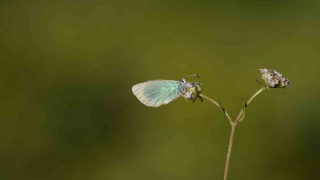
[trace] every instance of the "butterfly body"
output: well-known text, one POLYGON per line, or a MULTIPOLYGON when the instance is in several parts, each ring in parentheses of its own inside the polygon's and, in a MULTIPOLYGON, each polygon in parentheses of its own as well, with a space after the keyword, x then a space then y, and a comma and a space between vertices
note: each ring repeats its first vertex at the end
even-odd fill
POLYGON ((195 101, 201 91, 201 88, 199 92, 199 83, 190 83, 186 82, 184 78, 181 79, 177 81, 173 80, 154 80, 141 83, 137 84, 132 87, 132 90, 134 94, 139 100, 141 102, 145 105, 151 107, 159 107, 159 106, 167 104, 173 101, 182 95, 184 97, 187 99, 192 99, 195 101), (193 96, 193 94, 189 89, 193 91, 195 91, 195 87, 197 91, 193 96), (198 85, 198 86, 191 86, 193 85, 198 85))

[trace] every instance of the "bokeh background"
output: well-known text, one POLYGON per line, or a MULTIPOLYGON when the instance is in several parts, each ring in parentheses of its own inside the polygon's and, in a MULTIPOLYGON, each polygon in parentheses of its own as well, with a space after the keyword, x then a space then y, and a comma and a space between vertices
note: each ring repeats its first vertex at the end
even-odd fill
POLYGON ((201 73, 201 79, 189 78, 203 84, 204 94, 216 99, 220 98, 226 109, 234 118, 242 106, 240 98, 248 98, 261 87, 254 80, 260 77, 259 68, 277 69, 291 81, 291 89, 273 89, 258 96, 248 108, 246 119, 237 126, 229 174, 229 179, 270 180, 316 179, 319 175, 320 159, 319 71, 320 13, 320 1, 264 0, 234 0, 221 2, 209 0, 174 0, 170 1, 160 0, 111 1, 93 0, 5 0, 0 2, 0 179, 9 180, 13 179, 144 180, 197 180, 222 179, 230 127, 221 111, 208 101, 191 103, 181 99, 160 108, 149 108, 140 103, 130 90, 134 84, 153 79, 176 79, 192 73, 201 73))

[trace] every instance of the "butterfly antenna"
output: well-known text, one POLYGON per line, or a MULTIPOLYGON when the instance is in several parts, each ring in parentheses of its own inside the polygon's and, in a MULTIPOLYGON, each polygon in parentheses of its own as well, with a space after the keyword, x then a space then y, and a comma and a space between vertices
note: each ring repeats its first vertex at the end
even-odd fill
POLYGON ((190 75, 185 76, 182 78, 191 77, 196 77, 200 78, 200 74, 192 74, 190 75))

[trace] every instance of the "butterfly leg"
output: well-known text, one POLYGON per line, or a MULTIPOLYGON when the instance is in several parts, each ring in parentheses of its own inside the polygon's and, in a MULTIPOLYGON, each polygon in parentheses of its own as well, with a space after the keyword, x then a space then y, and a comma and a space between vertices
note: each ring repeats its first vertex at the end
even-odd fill
POLYGON ((197 93, 196 95, 193 99, 193 104, 199 96, 198 95, 197 93))

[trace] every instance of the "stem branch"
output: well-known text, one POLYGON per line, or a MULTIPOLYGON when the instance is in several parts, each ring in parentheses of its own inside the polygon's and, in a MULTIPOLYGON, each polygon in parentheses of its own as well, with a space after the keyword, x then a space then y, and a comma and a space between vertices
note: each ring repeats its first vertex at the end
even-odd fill
MULTIPOLYGON (((261 88, 255 93, 250 97, 246 103, 246 106, 248 106, 252 100, 264 90, 266 89, 263 87, 261 88)), ((243 109, 241 109, 236 118, 234 122, 236 125, 237 123, 241 117, 243 113, 243 109)))
MULTIPOLYGON (((226 110, 224 111, 226 115, 229 120, 231 125, 231 129, 229 141, 228 150, 227 154, 225 167, 224 176, 223 180, 227 180, 228 171, 229 167, 231 154, 232 150, 233 139, 235 130, 235 128, 242 115, 244 110, 242 109, 241 109, 238 115, 234 121, 232 119, 226 110)), ((264 87, 260 89, 250 97, 246 103, 246 106, 248 106, 251 101, 265 89, 264 87)), ((222 108, 219 103, 212 99, 202 94, 200 96, 208 100, 213 103, 217 106, 221 108, 222 108)))
MULTIPOLYGON (((231 153, 232 149, 233 139, 235 128, 237 124, 237 123, 241 117, 243 113, 243 109, 241 109, 237 117, 233 123, 231 129, 230 137, 229 142, 228 150, 227 155, 225 167, 224 177, 223 180, 227 180, 228 171, 230 162, 231 153)), ((246 103, 246 106, 258 95, 266 88, 262 88, 260 89, 250 97, 246 103)))
MULTIPOLYGON (((206 96, 202 94, 200 94, 200 96, 210 101, 216 105, 217 106, 221 108, 222 108, 219 103, 209 97, 206 96)), ((231 125, 233 124, 233 120, 232 119, 226 110, 225 109, 225 113, 227 117, 228 118, 231 125)))

